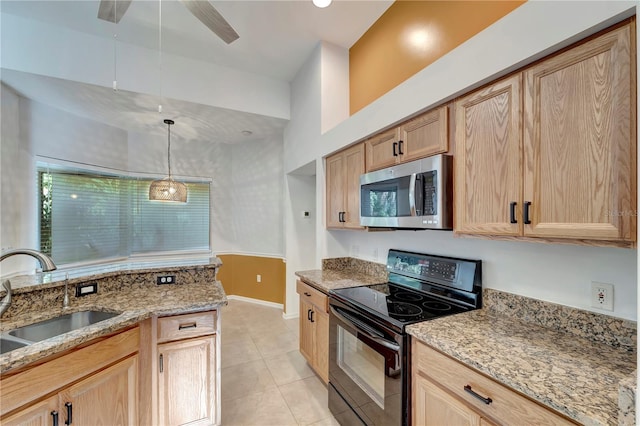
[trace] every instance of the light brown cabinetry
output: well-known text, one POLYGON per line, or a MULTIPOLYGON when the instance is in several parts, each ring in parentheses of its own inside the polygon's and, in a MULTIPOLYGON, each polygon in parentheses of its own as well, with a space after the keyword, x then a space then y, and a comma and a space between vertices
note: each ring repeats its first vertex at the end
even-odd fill
POLYGON ((635 32, 633 23, 628 23, 527 68, 523 71, 455 101, 456 141, 455 180, 455 233, 618 242, 635 242, 636 217, 635 72, 631 37, 635 32))
POLYGON ((300 296, 300 351, 312 368, 325 383, 328 383, 328 338, 329 328, 328 299, 327 295, 299 280, 297 282, 297 291, 300 296))
POLYGON ((427 425, 441 425, 445 424, 468 425, 521 424, 574 425, 573 422, 481 374, 412 338, 412 416, 414 424, 427 425))
POLYGON ((157 318, 157 322, 158 406, 158 424, 184 425, 210 425, 219 423, 217 400, 218 387, 216 382, 217 368, 216 337, 217 324, 217 310, 199 313, 157 318))
POLYGON ((47 362, 2 377, 1 423, 9 425, 51 425, 56 417, 60 425, 69 420, 69 414, 74 424, 138 425, 138 367, 139 329, 135 328, 60 356, 47 362), (43 400, 37 401, 48 395, 54 395, 43 400))
POLYGON ((365 166, 364 145, 361 143, 326 158, 326 203, 327 207, 326 218, 326 228, 347 228, 358 229, 363 228, 359 225, 360 203, 360 175, 365 172, 365 166))
POLYGON ((446 105, 427 112, 404 123, 399 126, 376 135, 365 141, 366 151, 366 172, 372 171, 437 154, 448 152, 448 106, 446 105))

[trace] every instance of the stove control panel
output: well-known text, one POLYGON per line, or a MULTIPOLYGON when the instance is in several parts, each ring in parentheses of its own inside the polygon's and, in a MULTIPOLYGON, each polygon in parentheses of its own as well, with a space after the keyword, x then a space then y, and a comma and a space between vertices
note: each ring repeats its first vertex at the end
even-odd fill
POLYGON ((422 280, 429 281, 469 291, 479 282, 480 276, 480 261, 406 252, 393 249, 389 251, 387 262, 387 268, 390 272, 422 280))

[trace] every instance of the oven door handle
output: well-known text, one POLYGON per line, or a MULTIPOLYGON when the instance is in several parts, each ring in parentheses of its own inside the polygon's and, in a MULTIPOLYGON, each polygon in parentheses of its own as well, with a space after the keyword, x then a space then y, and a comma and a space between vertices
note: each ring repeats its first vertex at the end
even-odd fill
POLYGON ((344 322, 351 325, 360 332, 364 334, 372 340, 387 348, 397 352, 400 350, 400 345, 395 342, 384 339, 382 334, 373 328, 353 316, 348 314, 337 308, 330 306, 331 312, 337 317, 344 322))

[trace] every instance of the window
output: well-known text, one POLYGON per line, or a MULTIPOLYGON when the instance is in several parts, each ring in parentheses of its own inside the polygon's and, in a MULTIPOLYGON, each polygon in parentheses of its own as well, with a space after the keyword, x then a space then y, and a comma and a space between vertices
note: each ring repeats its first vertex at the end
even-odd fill
POLYGON ((169 203, 148 200, 148 191, 152 179, 143 179, 84 171, 38 168, 40 219, 40 249, 51 256, 57 264, 66 264, 127 257, 138 255, 208 253, 210 249, 209 238, 209 182, 186 182, 188 190, 188 203, 169 203))

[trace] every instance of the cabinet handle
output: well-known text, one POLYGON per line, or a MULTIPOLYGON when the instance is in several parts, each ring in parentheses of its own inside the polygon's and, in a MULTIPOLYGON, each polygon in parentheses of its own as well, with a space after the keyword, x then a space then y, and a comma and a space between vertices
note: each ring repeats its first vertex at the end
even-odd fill
POLYGON ((530 216, 530 212, 529 212, 531 204, 533 204, 529 201, 525 201, 527 202, 524 202, 524 209, 523 216, 524 216, 523 220, 524 224, 531 224, 530 216))
POLYGON ((398 152, 397 154, 396 149, 398 145, 397 141, 396 143, 395 141, 393 144, 393 156, 396 157, 398 156, 398 152))
POLYGON ((51 412, 52 420, 52 425, 54 426, 58 426, 59 422, 59 414, 57 411, 53 411, 51 412))
POLYGON ((310 293, 306 292, 304 292, 304 295, 308 297, 312 296, 311 295, 310 293))
POLYGON ((163 356, 164 355, 160 354, 159 359, 159 370, 161 374, 163 371, 163 356))
POLYGON ((307 314, 307 319, 310 320, 311 318, 311 311, 309 308, 307 314))
POLYGON ((65 406, 67 411, 67 419, 65 423, 65 425, 71 425, 73 421, 72 418, 72 403, 68 402, 64 404, 66 405, 65 406))
POLYGON ((492 403, 492 399, 488 397, 484 397, 472 390, 471 386, 467 384, 467 385, 464 386, 464 390, 476 398, 482 401, 486 404, 488 405, 492 403))
POLYGON ((515 211, 517 204, 516 202, 511 202, 510 205, 510 223, 513 224, 517 224, 517 221, 515 215, 515 211))
POLYGON ((312 310, 310 310, 310 320, 313 324, 314 320, 313 317, 314 311, 312 310))
POLYGON ((338 212, 339 222, 342 223, 343 221, 343 212, 338 212))
POLYGON ((398 153, 399 155, 403 155, 404 154, 402 150, 403 142, 401 139, 398 143, 398 153))
POLYGON ((195 322, 191 323, 185 324, 180 324, 178 328, 179 328, 179 330, 194 328, 198 327, 197 326, 197 323, 195 322))

